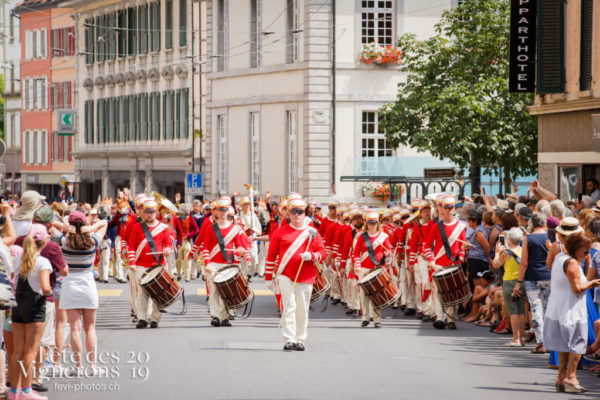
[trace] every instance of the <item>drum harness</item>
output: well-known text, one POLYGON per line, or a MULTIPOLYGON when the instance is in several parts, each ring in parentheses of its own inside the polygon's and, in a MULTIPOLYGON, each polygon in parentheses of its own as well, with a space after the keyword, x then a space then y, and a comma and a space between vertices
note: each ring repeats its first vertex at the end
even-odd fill
MULTIPOLYGON (((315 311, 312 306, 312 305, 313 304, 309 305, 309 311, 311 311, 321 313, 325 312, 327 309, 330 296, 326 293, 323 297, 322 302, 322 306, 320 311, 315 311)), ((316 262, 315 266, 319 275, 323 276, 323 272, 321 268, 320 267, 320 263, 316 262)))
MULTIPOLYGON (((243 273, 239 265, 233 264, 233 262, 235 257, 232 251, 230 255, 229 255, 226 248, 222 234, 219 227, 216 222, 212 224, 213 230, 217 239, 221 253, 224 259, 228 265, 218 270, 217 274, 222 271, 226 269, 231 268, 231 265, 235 265, 240 271, 240 273, 244 280, 243 273)), ((244 310, 241 315, 237 315, 237 311, 236 309, 232 315, 228 309, 229 316, 232 320, 236 318, 241 319, 247 319, 250 315, 252 311, 254 300, 254 295, 249 304, 245 304, 244 310)))
MULTIPOLYGON (((152 253, 157 262, 155 266, 160 266, 158 267, 165 268, 162 264, 163 258, 164 260, 164 255, 157 256, 157 249, 154 240, 150 231, 146 223, 142 221, 140 224, 152 253)), ((172 313, 167 311, 163 309, 158 309, 162 313, 167 313, 175 315, 183 315, 187 313, 187 307, 184 288, 182 286, 182 302, 183 300, 182 310, 178 313, 172 313)))

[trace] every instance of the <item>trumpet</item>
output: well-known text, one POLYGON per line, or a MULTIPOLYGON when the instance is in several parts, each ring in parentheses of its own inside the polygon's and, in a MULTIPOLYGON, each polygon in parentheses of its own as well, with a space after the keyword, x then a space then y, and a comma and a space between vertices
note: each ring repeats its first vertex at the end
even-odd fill
POLYGON ((168 199, 156 192, 154 192, 154 195, 155 199, 159 205, 161 207, 171 212, 177 213, 179 211, 175 205, 168 199))

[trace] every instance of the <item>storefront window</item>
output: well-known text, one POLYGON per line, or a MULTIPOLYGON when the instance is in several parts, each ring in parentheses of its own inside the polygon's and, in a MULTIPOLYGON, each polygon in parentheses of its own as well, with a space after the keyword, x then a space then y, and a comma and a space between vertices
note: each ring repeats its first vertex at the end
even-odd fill
POLYGON ((577 200, 578 194, 582 192, 581 177, 581 167, 576 166, 568 167, 560 167, 559 184, 559 191, 561 200, 566 201, 573 200, 577 200))

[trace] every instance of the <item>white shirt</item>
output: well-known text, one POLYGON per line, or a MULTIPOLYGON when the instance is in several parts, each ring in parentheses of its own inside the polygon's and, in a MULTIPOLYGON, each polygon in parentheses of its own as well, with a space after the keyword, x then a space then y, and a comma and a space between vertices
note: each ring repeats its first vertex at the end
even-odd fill
POLYGON ((32 220, 23 220, 21 221, 12 221, 16 234, 17 237, 27 235, 27 232, 29 228, 32 224, 32 220))
MULTIPOLYGON (((40 271, 45 270, 52 272, 52 267, 48 259, 39 255, 38 255, 36 259, 34 272, 27 276, 28 282, 32 290, 40 295, 44 295, 41 288, 40 277, 40 271)), ((21 263, 21 259, 22 255, 18 255, 14 261, 15 272, 15 276, 18 280, 18 276, 21 263)))

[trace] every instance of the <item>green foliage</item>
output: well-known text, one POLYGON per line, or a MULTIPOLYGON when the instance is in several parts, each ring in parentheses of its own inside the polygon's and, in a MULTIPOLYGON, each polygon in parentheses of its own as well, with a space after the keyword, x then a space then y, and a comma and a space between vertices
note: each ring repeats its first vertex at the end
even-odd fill
POLYGON ((422 151, 429 151, 435 156, 451 160, 463 168, 470 166, 483 167, 484 172, 497 171, 500 165, 513 179, 519 176, 536 173, 537 164, 537 128, 536 119, 527 113, 527 106, 533 102, 533 94, 508 93, 510 0, 470 0, 453 9, 444 12, 440 22, 435 26, 436 34, 427 40, 417 40, 415 34, 407 34, 399 38, 398 46, 403 52, 403 63, 399 69, 407 73, 406 83, 400 83, 396 102, 383 107, 380 111, 386 118, 382 118, 387 129, 387 138, 395 147, 400 144, 412 146, 422 151))

